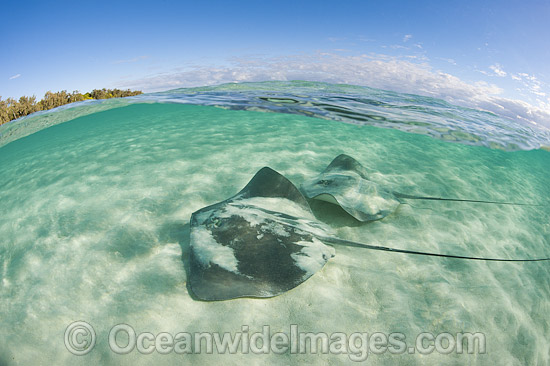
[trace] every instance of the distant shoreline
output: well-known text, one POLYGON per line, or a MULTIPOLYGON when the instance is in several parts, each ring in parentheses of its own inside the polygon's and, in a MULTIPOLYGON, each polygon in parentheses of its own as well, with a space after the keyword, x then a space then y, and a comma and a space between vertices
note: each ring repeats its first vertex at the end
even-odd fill
POLYGON ((43 99, 37 102, 35 96, 29 97, 23 96, 17 100, 10 98, 2 100, 0 96, 0 125, 38 111, 49 110, 64 105, 80 101, 99 99, 105 99, 127 97, 142 94, 142 91, 137 91, 114 89, 95 89, 91 92, 88 92, 83 94, 78 91, 70 93, 64 90, 59 92, 52 93, 51 91, 46 92, 43 99))

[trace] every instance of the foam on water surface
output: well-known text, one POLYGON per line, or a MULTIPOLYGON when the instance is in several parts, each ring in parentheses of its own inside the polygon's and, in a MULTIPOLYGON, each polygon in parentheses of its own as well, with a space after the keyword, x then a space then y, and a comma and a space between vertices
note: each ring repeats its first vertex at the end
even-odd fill
MULTIPOLYGON (((348 355, 302 354, 240 354, 141 355, 135 350, 127 355, 117 355, 109 350, 107 334, 114 325, 127 322, 138 332, 239 332, 243 324, 250 326, 250 332, 260 332, 265 324, 274 332, 288 332, 292 323, 305 332, 400 332, 406 334, 409 346, 419 332, 483 332, 487 339, 487 354, 370 355, 367 362, 372 365, 541 364, 549 363, 550 321, 550 272, 548 263, 489 263, 415 256, 341 247, 321 271, 296 288, 274 299, 242 299, 220 302, 198 302, 189 295, 186 284, 190 216, 196 210, 234 196, 262 166, 271 166, 297 185, 321 172, 336 155, 346 152, 369 169, 369 179, 388 189, 415 195, 546 203, 550 195, 550 153, 541 150, 510 152, 440 141, 431 137, 292 114, 235 111, 205 106, 150 103, 136 104, 91 114, 43 130, 0 147, 0 319, 0 364, 94 364, 170 364, 177 362, 276 364, 347 364, 348 355), (92 323, 98 335, 94 351, 77 358, 67 351, 62 338, 67 325, 79 319, 92 323)), ((348 226, 348 220, 331 203, 321 202, 314 207, 316 215, 329 224, 339 237, 360 242, 413 250, 476 256, 512 258, 544 257, 550 255, 549 207, 535 207, 416 201, 403 205, 385 219, 360 226, 348 226)), ((262 208, 270 202, 255 202, 262 208)))

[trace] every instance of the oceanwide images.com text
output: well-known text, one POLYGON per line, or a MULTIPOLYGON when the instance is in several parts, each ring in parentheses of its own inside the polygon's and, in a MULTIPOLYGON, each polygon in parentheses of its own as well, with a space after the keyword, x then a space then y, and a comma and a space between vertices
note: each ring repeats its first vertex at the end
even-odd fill
MULTIPOLYGON (((239 354, 267 354, 271 353, 278 354, 319 354, 347 355, 350 360, 360 362, 366 360, 370 354, 380 355, 388 352, 392 354, 410 354, 419 353, 425 355, 433 353, 446 354, 456 353, 481 354, 486 353, 486 339, 484 333, 445 333, 433 334, 429 332, 420 333, 415 337, 414 344, 408 345, 405 334, 397 332, 390 333, 374 332, 357 332, 349 334, 341 332, 325 333, 301 332, 296 324, 290 325, 289 332, 272 332, 270 325, 264 325, 260 331, 253 332, 248 325, 242 325, 239 332, 180 332, 176 333, 162 332, 157 333, 147 332, 138 333, 129 324, 118 324, 111 328, 108 337, 108 344, 111 351, 117 354, 128 354, 132 352, 168 354, 172 353, 181 354, 239 354)), ((82 356, 90 352, 96 344, 96 334, 94 328, 86 322, 78 321, 69 325, 65 332, 65 345, 71 353, 82 356)))

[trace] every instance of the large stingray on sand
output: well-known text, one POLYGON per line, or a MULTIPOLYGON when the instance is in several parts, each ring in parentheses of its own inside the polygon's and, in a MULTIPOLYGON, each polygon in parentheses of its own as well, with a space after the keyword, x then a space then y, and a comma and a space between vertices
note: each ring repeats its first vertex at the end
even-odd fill
POLYGON ((322 268, 328 259, 334 256, 334 249, 317 238, 332 236, 331 228, 316 221, 306 200, 294 185, 284 177, 272 169, 264 166, 238 194, 224 201, 204 208, 194 213, 191 219, 190 286, 198 297, 205 300, 216 300, 243 297, 271 297, 287 291, 297 286, 322 268))
POLYGON ((335 237, 330 227, 315 220, 306 199, 290 181, 272 169, 264 166, 238 194, 226 200, 201 209, 191 215, 189 285, 195 295, 202 300, 224 300, 242 297, 273 297, 294 288, 322 269, 326 262, 335 255, 334 249, 326 243, 394 252, 452 258, 499 261, 531 261, 548 259, 499 259, 468 257, 391 248, 354 242, 335 237))
POLYGON ((300 188, 307 198, 325 201, 338 205, 361 223, 381 219, 395 211, 397 207, 407 199, 444 201, 482 203, 512 205, 543 206, 534 204, 501 202, 448 198, 431 197, 410 195, 388 190, 370 180, 366 169, 355 159, 343 153, 334 159, 320 175, 302 184, 300 188))

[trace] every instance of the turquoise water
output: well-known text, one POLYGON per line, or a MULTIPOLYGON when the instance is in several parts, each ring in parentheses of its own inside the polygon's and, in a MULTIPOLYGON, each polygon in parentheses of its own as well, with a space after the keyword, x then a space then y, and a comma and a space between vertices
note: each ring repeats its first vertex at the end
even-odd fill
POLYGON ((550 129, 527 123, 521 119, 514 120, 489 112, 456 106, 442 100, 423 96, 399 93, 359 86, 302 81, 271 81, 267 82, 228 84, 206 87, 177 89, 164 92, 145 94, 135 97, 102 101, 86 101, 63 106, 51 111, 39 112, 13 123, 0 127, 0 146, 44 128, 74 119, 80 116, 134 103, 169 103, 207 105, 217 106, 225 109, 258 111, 297 114, 361 125, 367 125, 395 129, 431 136, 441 140, 511 151, 544 148, 550 151, 550 129))
MULTIPOLYGON (((320 172, 338 153, 350 154, 370 171, 372 180, 389 189, 416 195, 535 203, 550 202, 550 153, 544 150, 504 151, 507 147, 533 144, 542 138, 521 127, 504 137, 489 128, 482 111, 462 112, 478 118, 478 128, 456 120, 454 130, 471 130, 465 139, 447 143, 442 135, 434 136, 433 108, 445 113, 445 104, 415 112, 417 121, 426 123, 424 132, 410 133, 403 128, 373 123, 342 123, 313 112, 313 117, 304 115, 311 106, 292 111, 276 109, 297 102, 277 101, 269 114, 244 108, 251 96, 243 92, 237 108, 217 100, 207 104, 208 94, 198 103, 222 106, 180 104, 185 98, 172 91, 173 104, 159 96, 140 99, 82 105, 17 121, 6 129, 13 138, 0 148, 0 364, 165 364, 177 362, 276 364, 351 364, 348 355, 320 354, 187 354, 117 355, 109 350, 107 334, 114 325, 127 322, 139 332, 238 332, 244 324, 254 333, 269 324, 273 332, 287 331, 292 323, 310 332, 402 332, 411 344, 419 332, 483 332, 487 338, 487 354, 370 354, 367 362, 372 365, 543 364, 550 362, 550 301, 550 268, 548 262, 520 263, 491 263, 403 255, 337 246, 335 255, 320 272, 298 287, 278 297, 263 300, 245 299, 209 303, 194 300, 187 291, 185 266, 189 247, 189 218, 194 211, 236 194, 262 166, 270 166, 297 185, 320 172), (66 327, 77 319, 91 323, 97 332, 97 345, 88 355, 75 356, 68 352, 62 340, 66 327)), ((525 258, 550 257, 550 207, 513 206, 417 201, 404 205, 385 219, 359 226, 329 204, 314 204, 318 218, 334 227, 339 237, 371 244, 412 250, 482 257, 525 258)), ((395 100, 387 110, 398 120, 395 100)), ((458 115, 453 105, 446 113, 458 115)))

